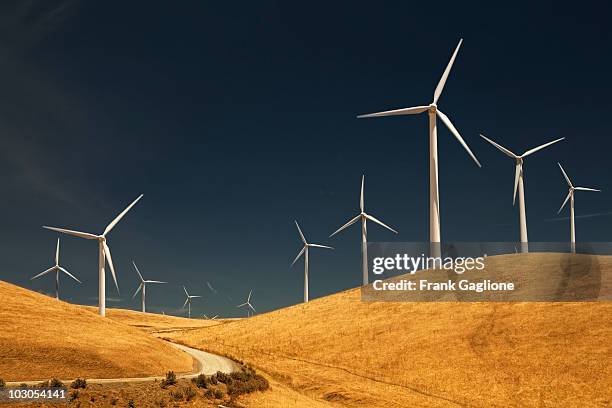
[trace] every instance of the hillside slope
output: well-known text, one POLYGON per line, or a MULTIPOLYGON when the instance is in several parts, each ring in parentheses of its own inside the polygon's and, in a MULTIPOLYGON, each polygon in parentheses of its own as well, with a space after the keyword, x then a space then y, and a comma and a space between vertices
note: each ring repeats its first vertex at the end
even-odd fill
MULTIPOLYGON (((436 407, 440 406, 501 407, 598 407, 611 405, 612 364, 612 303, 480 303, 476 302, 400 303, 366 303, 361 301, 358 288, 248 319, 170 335, 186 344, 233 356, 251 363, 291 389, 331 406, 370 407, 436 407)), ((486 267, 506 269, 516 264, 518 257, 526 257, 524 265, 533 265, 533 274, 542 273, 538 265, 548 264, 557 265, 555 254, 522 254, 490 258, 486 267)), ((289 397, 281 404, 282 397, 273 392, 274 402, 262 394, 252 406, 299 406, 289 397)), ((600 257, 599 265, 607 275, 612 271, 612 257, 600 257)))
POLYGON ((77 377, 98 378, 133 377, 151 375, 161 375, 171 369, 180 372, 192 371, 193 360, 190 356, 137 329, 100 316, 77 305, 72 305, 0 280, 0 367, 0 377, 7 381, 47 379, 54 377, 68 379, 77 377))

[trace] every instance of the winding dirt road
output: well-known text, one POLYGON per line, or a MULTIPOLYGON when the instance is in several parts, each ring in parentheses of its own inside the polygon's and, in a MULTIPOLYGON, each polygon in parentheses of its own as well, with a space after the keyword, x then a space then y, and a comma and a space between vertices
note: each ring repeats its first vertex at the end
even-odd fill
MULTIPOLYGON (((210 375, 220 371, 225 373, 229 373, 239 370, 239 365, 231 359, 175 343, 169 342, 169 344, 191 355, 198 367, 196 371, 191 373, 177 374, 177 378, 181 378, 188 379, 196 377, 201 374, 210 375)), ((165 379, 161 376, 151 376, 149 377, 125 378, 115 378, 105 379, 87 378, 87 383, 98 384, 138 382, 146 382, 165 379)), ((6 386, 16 387, 22 384, 33 385, 39 385, 43 380, 34 380, 32 381, 24 381, 6 382, 6 386)), ((73 380, 61 380, 64 384, 68 384, 73 380)))

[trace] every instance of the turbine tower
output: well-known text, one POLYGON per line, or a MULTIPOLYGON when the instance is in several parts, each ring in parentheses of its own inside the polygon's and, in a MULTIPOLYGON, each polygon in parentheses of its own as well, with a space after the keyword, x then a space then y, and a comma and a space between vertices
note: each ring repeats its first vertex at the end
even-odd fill
POLYGON ((481 134, 480 136, 499 150, 511 158, 515 160, 515 173, 513 199, 513 206, 515 206, 517 190, 519 194, 519 206, 520 228, 520 232, 521 252, 528 252, 528 239, 526 215, 524 188, 524 175, 523 170, 524 158, 536 152, 560 141, 564 139, 564 137, 552 141, 528 150, 521 155, 517 155, 508 149, 500 145, 492 140, 481 134))
POLYGON ((90 240, 97 240, 99 244, 99 315, 105 317, 106 302, 105 291, 105 256, 108 262, 118 294, 119 290, 114 267, 110 250, 106 241, 106 236, 126 214, 143 196, 142 194, 137 198, 107 226, 103 233, 99 235, 53 227, 43 226, 43 228, 66 234, 71 235, 90 240))
POLYGON ((344 229, 358 221, 361 221, 362 227, 362 248, 361 246, 362 260, 363 287, 368 284, 368 268, 367 245, 367 219, 397 234, 397 231, 382 222, 376 218, 370 215, 365 212, 364 197, 364 177, 362 174, 360 201, 360 213, 345 224, 332 234, 329 236, 332 237, 344 229))
POLYGON ((313 247, 318 248, 333 249, 333 247, 316 244, 309 244, 306 240, 296 220, 295 223, 301 239, 304 245, 302 249, 298 254, 291 265, 292 267, 303 254, 304 256, 304 302, 309 302, 309 283, 308 278, 309 256, 309 248, 313 247))
POLYGON ((559 214, 570 199, 570 233, 571 251, 575 252, 576 243, 575 236, 575 226, 574 203, 574 195, 575 191, 588 191, 599 192, 602 190, 584 187, 574 187, 568 176, 564 170, 560 163, 558 164, 569 187, 569 192, 560 208, 559 208, 558 212, 559 214))
POLYGON ((166 282, 151 280, 145 280, 139 270, 134 261, 132 261, 132 262, 139 277, 141 281, 141 282, 134 294, 132 298, 134 298, 138 293, 138 292, 142 290, 142 312, 145 313, 146 311, 145 296, 146 298, 146 284, 151 283, 164 284, 168 283, 166 282))
POLYGON ((183 309, 187 304, 188 306, 188 316, 190 319, 191 315, 191 303, 193 298, 200 298, 203 296, 195 295, 189 295, 188 291, 186 289, 184 285, 183 288, 186 295, 186 299, 184 304, 183 305, 183 309))
POLYGON ((429 105, 417 106, 361 115, 357 118, 364 118, 390 116, 419 114, 424 112, 428 112, 429 120, 429 151, 430 193, 430 241, 432 244, 432 251, 439 255, 440 249, 441 236, 440 229, 440 214, 438 180, 438 158, 437 135, 437 118, 438 116, 455 137, 478 166, 481 167, 481 165, 447 115, 438 109, 437 104, 439 98, 442 92, 462 42, 461 38, 434 92, 433 100, 429 105))
POLYGON ((257 311, 255 309, 250 302, 252 291, 251 289, 245 303, 238 305, 237 308, 240 308, 244 306, 248 306, 247 311, 247 317, 250 317, 251 315, 251 310, 253 314, 257 311))
POLYGON ((56 272, 55 280, 56 282, 56 299, 60 300, 59 299, 59 273, 60 271, 66 274, 78 282, 83 283, 65 269, 59 265, 60 241, 58 237, 56 249, 55 265, 48 269, 31 278, 33 280, 54 271, 56 272))

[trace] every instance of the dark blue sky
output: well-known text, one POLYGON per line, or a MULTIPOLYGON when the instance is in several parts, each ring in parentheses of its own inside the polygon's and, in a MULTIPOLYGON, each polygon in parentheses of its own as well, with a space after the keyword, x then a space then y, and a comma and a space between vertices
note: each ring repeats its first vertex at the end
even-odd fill
MULTIPOLYGON (((146 196, 109 236, 123 298, 109 306, 138 307, 130 297, 138 282, 129 262, 134 258, 147 278, 169 280, 173 284, 149 289, 150 310, 173 312, 183 304, 181 283, 206 298, 193 306, 198 313, 231 314, 252 287, 254 307, 264 311, 301 301, 303 267, 288 268, 301 245, 292 221, 297 218, 310 241, 336 246, 336 252, 314 251, 311 256, 311 298, 360 284, 359 235, 357 226, 330 240, 326 237, 358 211, 359 181, 366 174, 366 210, 399 230, 397 237, 373 225, 369 230, 370 240, 426 241, 428 237, 428 144, 426 115, 364 120, 354 118, 360 113, 429 103, 440 76, 459 38, 465 40, 439 103, 484 166, 478 169, 445 127, 439 130, 442 238, 448 241, 512 241, 518 238, 518 211, 512 207, 513 162, 477 136, 480 131, 518 153, 560 136, 568 139, 525 160, 525 178, 529 233, 531 241, 567 241, 570 223, 552 220, 568 189, 555 162, 561 161, 575 183, 604 189, 602 193, 576 194, 576 214, 609 213, 576 221, 578 241, 610 241, 612 201, 609 122, 612 61, 608 5, 593 3, 513 4, 507 7, 458 4, 343 2, 249 2, 245 4, 195 1, 132 3, 121 2, 35 1, 0 5, 0 77, 3 97, 0 101, 1 279, 45 291, 52 291, 52 279, 29 283, 28 278, 52 264, 56 234, 40 229, 43 224, 100 232, 115 215, 141 192, 146 196), (214 296, 204 285, 207 280, 220 291, 214 296)), ((64 278, 62 294, 73 302, 97 303, 97 246, 92 242, 64 237, 62 263, 85 282, 81 290, 64 278)), ((108 297, 115 297, 108 279, 108 297)))

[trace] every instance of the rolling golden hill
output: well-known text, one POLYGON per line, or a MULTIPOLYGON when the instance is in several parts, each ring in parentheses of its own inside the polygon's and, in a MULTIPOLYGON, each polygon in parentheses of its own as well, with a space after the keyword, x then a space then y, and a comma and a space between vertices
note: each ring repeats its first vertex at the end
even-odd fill
POLYGON ((134 377, 163 374, 169 370, 187 372, 193 369, 193 361, 190 356, 135 328, 108 318, 103 318, 82 306, 69 304, 0 280, 0 367, 0 377, 7 381, 19 381, 57 378, 68 379, 77 377, 98 378, 134 377))
MULTIPOLYGON (((270 376, 279 386, 266 393, 245 397, 247 406, 272 407, 346 406, 352 407, 603 407, 612 405, 612 303, 544 302, 489 303, 479 302, 362 302, 358 288, 250 318, 201 329, 171 333, 167 336, 188 345, 235 357, 250 363, 270 376)), ((538 276, 546 265, 559 265, 559 254, 519 254, 508 256, 490 257, 486 266, 504 271, 515 269, 519 258, 524 272, 538 276)), ((612 257, 596 257, 601 273, 612 273, 612 257)))

